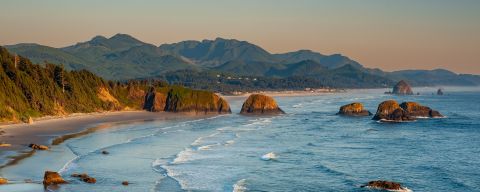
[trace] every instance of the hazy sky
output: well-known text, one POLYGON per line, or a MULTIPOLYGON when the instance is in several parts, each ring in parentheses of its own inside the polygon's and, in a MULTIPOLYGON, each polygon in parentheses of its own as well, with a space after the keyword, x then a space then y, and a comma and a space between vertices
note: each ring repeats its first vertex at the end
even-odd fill
POLYGON ((230 38, 249 41, 260 46, 273 53, 287 52, 302 49, 309 49, 325 54, 340 53, 360 62, 367 67, 380 68, 388 71, 402 69, 422 69, 445 68, 462 73, 473 73, 480 74, 480 0, 310 0, 173 0, 169 1, 155 0, 23 0, 2 0, 0 4, 0 45, 32 42, 56 47, 60 47, 88 40, 97 35, 111 36, 117 33, 129 34, 143 41, 157 45, 185 40, 213 39, 217 37, 230 38))

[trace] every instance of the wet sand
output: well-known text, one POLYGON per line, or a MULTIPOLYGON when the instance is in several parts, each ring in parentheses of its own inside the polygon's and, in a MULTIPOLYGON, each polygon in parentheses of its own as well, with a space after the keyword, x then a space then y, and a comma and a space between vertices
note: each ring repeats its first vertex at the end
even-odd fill
MULTIPOLYGON (((120 112, 114 112, 96 113, 76 115, 62 118, 54 118, 36 121, 32 124, 12 124, 0 126, 0 130, 4 131, 0 136, 0 143, 9 144, 12 146, 4 147, 0 147, 0 154, 14 151, 19 153, 12 157, 8 157, 10 160, 0 166, 0 169, 6 166, 16 164, 17 162, 34 154, 28 146, 31 142, 32 143, 50 146, 53 145, 57 145, 68 139, 82 136, 96 131, 100 129, 110 128, 112 123, 122 123, 140 121, 163 120, 176 119, 188 116, 180 113, 158 112, 134 111, 124 111, 120 112)), ((5 156, 1 154, 1 158, 5 158, 5 156)))

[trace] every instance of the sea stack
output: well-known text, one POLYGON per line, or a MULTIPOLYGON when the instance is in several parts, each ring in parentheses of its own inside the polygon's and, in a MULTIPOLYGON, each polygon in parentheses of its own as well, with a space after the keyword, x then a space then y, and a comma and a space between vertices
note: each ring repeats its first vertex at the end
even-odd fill
POLYGON ((355 116, 367 116, 372 115, 369 111, 365 110, 363 104, 361 103, 352 103, 340 107, 340 109, 338 113, 337 113, 338 115, 355 116))
POLYGON ((372 189, 384 190, 391 191, 410 191, 405 187, 403 187, 400 183, 389 181, 378 180, 376 181, 371 181, 369 182, 365 185, 361 186, 362 188, 365 187, 372 189))
POLYGON ((154 90, 156 89, 153 87, 151 87, 149 91, 145 94, 143 109, 148 111, 155 112, 163 111, 165 110, 166 100, 166 96, 163 94, 154 90))
POLYGON ((444 94, 442 89, 438 89, 437 91, 437 95, 443 95, 444 94))
POLYGON ((269 115, 282 114, 286 113, 281 109, 280 109, 275 100, 271 97, 266 95, 260 94, 251 94, 247 99, 242 105, 241 114, 246 114, 269 115))
POLYGON ((192 90, 184 88, 176 88, 170 90, 166 99, 165 111, 172 112, 182 112, 198 114, 222 114, 231 113, 230 107, 227 101, 214 93, 207 91, 202 91, 192 90))
POLYGON ((413 95, 413 92, 410 85, 405 81, 403 80, 401 80, 394 86, 392 94, 402 95, 413 95))
POLYGON ((426 106, 423 106, 418 103, 414 102, 403 102, 400 106, 409 116, 416 117, 429 117, 433 118, 438 117, 444 117, 437 111, 433 110, 430 108, 426 106))
POLYGON ((397 122, 408 121, 412 121, 416 119, 410 116, 409 116, 407 112, 401 108, 399 104, 394 100, 388 100, 379 104, 377 111, 374 117, 373 116, 373 120, 390 121, 397 122))

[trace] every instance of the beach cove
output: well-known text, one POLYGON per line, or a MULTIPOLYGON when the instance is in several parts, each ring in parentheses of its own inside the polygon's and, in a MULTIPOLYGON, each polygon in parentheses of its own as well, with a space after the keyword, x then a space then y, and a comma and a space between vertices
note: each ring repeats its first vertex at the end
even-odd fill
MULTIPOLYGON (((476 183, 478 163, 472 157, 478 154, 478 125, 478 109, 465 111, 471 101, 479 98, 480 92, 464 90, 451 91, 442 97, 430 94, 434 90, 422 89, 421 95, 403 96, 383 95, 384 90, 352 90, 342 93, 293 97, 274 97, 286 115, 259 117, 238 115, 244 97, 226 97, 232 108, 232 114, 204 117, 173 117, 164 119, 166 112, 152 113, 163 117, 159 119, 152 117, 127 120, 127 116, 142 116, 142 112, 118 112, 123 115, 104 118, 115 120, 124 119, 122 123, 94 122, 88 127, 97 127, 99 123, 107 125, 109 129, 99 129, 89 134, 67 140, 59 145, 52 146, 49 151, 39 151, 34 155, 21 161, 17 164, 0 170, 1 176, 10 179, 12 183, 0 187, 0 191, 37 191, 44 188, 40 183, 46 169, 60 172, 70 183, 60 186, 56 191, 256 191, 293 191, 299 189, 310 191, 369 191, 359 187, 370 180, 382 179, 398 181, 413 191, 463 190, 474 191, 479 187, 476 183), (343 117, 335 115, 341 105, 353 102, 362 102, 368 110, 374 112, 379 102, 393 98, 399 101, 418 101, 442 112, 448 118, 432 119, 420 119, 414 122, 402 123, 379 123, 368 117, 343 117), (98 183, 88 184, 70 178, 71 174, 84 172, 96 178, 98 183), (129 186, 122 186, 121 181, 130 181, 129 186), (25 183, 24 179, 31 179, 33 183, 25 183), (101 151, 108 151, 107 156, 101 151)), ((72 132, 66 131, 61 135, 89 129, 84 127, 72 132)))

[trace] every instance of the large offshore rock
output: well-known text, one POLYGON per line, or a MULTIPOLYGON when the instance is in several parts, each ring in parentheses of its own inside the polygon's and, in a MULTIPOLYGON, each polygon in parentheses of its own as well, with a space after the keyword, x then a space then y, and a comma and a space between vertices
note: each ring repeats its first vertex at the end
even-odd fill
POLYGON ((281 109, 279 107, 275 100, 271 97, 266 95, 260 94, 251 94, 247 99, 242 105, 241 114, 284 114, 285 112, 281 109))
POLYGON ((401 80, 394 86, 392 94, 402 95, 413 95, 413 92, 410 85, 405 81, 403 80, 401 80))
POLYGON ((377 111, 374 117, 373 116, 373 120, 392 121, 396 122, 407 121, 411 121, 415 120, 415 118, 411 116, 405 111, 401 108, 399 104, 394 100, 388 100, 379 104, 377 111))

